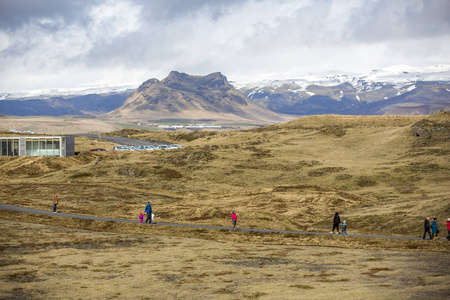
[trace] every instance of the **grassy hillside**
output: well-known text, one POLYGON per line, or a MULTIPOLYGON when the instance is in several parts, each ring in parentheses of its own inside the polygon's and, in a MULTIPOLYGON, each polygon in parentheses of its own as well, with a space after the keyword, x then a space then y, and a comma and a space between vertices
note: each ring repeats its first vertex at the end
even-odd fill
MULTIPOLYGON (((347 220, 349 234, 360 233, 421 236, 425 216, 437 217, 442 239, 445 235, 445 219, 450 216, 449 177, 450 162, 449 113, 441 113, 430 117, 379 117, 316 116, 297 119, 289 123, 245 131, 221 132, 160 132, 126 129, 110 134, 145 139, 170 141, 184 145, 184 149, 141 152, 88 152, 92 148, 112 148, 113 144, 99 139, 76 138, 77 156, 62 158, 28 157, 0 157, 0 202, 47 210, 52 210, 52 194, 58 192, 60 212, 137 220, 147 201, 152 202, 157 222, 169 222, 231 226, 231 210, 236 209, 238 216, 238 227, 249 227, 330 232, 333 213, 339 211, 343 220, 347 220)), ((305 235, 202 229, 70 219, 0 210, 0 299, 298 299, 300 293, 303 297, 323 299, 338 296, 366 299, 445 299, 448 293, 450 242, 324 235, 305 235)))
MULTIPOLYGON (((450 166, 449 113, 440 113, 429 117, 419 116, 317 116, 300 118, 289 123, 245 131, 225 132, 174 132, 168 133, 129 129, 111 133, 141 139, 163 140, 181 144, 187 148, 175 150, 94 153, 82 152, 79 156, 62 158, 22 157, 0 157, 1 202, 50 210, 52 193, 57 192, 61 198, 60 210, 65 212, 121 218, 136 219, 147 201, 151 201, 158 221, 230 226, 230 213, 235 208, 239 217, 239 226, 293 230, 330 231, 333 212, 340 211, 341 219, 347 221, 351 233, 397 234, 420 236, 425 216, 437 217, 444 232, 444 220, 450 216, 449 171, 450 166), (426 118, 427 122, 419 122, 420 136, 412 133, 413 125, 426 118)), ((76 151, 89 150, 95 143, 84 138, 76 138, 76 151)))

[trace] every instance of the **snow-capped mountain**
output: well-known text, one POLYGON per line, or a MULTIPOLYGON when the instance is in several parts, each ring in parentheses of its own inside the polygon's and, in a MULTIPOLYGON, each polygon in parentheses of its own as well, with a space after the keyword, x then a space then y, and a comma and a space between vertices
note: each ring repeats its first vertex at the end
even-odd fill
POLYGON ((334 86, 345 83, 349 83, 357 90, 373 89, 376 84, 380 84, 384 85, 389 84, 394 86, 399 89, 403 87, 411 84, 417 81, 450 81, 450 65, 439 65, 422 68, 416 68, 405 65, 398 65, 382 69, 372 70, 371 72, 363 74, 348 73, 339 71, 332 71, 322 74, 311 74, 298 76, 294 79, 286 79, 266 80, 254 82, 233 82, 234 86, 239 89, 247 89, 251 88, 255 89, 267 87, 272 87, 275 89, 285 84, 296 84, 303 90, 312 85, 317 85, 326 87, 330 86, 334 86))
MULTIPOLYGON (((250 82, 229 82, 238 90, 254 102, 277 113, 300 115, 327 114, 351 114, 355 115, 364 114, 368 115, 385 114, 431 114, 441 110, 450 110, 450 65, 439 65, 423 68, 418 68, 402 65, 398 65, 361 74, 334 71, 322 74, 309 74, 290 79, 278 79, 250 82)), ((6 114, 23 116, 38 115, 59 115, 70 114, 81 115, 106 113, 120 107, 131 94, 135 90, 139 87, 140 83, 128 83, 117 85, 90 86, 71 89, 60 89, 38 90, 14 93, 0 93, 0 114, 6 114)))
POLYGON ((64 97, 62 98, 98 94, 114 94, 126 92, 131 92, 135 90, 142 83, 124 83, 115 85, 111 84, 103 85, 86 86, 74 88, 55 88, 51 89, 35 90, 16 92, 0 92, 0 100, 20 100, 33 99, 46 99, 58 97, 64 97))
POLYGON ((416 68, 400 65, 378 70, 374 70, 366 74, 353 74, 342 72, 331 72, 324 74, 311 74, 304 76, 300 76, 295 79, 269 80, 251 83, 237 84, 239 90, 245 95, 259 104, 277 112, 303 115, 320 114, 427 114, 450 107, 450 65, 440 65, 423 68, 416 68))

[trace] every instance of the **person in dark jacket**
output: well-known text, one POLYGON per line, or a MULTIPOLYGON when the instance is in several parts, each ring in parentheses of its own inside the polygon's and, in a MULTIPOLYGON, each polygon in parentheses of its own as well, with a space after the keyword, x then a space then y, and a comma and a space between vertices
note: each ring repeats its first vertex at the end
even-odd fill
POLYGON ((336 212, 334 216, 333 223, 333 228, 331 232, 329 233, 334 233, 334 232, 335 227, 337 231, 336 234, 340 234, 339 229, 339 224, 341 223, 340 218, 338 212, 336 212))
POLYGON ((146 224, 148 220, 149 223, 152 223, 152 217, 151 219, 152 212, 152 208, 150 203, 149 201, 145 208, 144 212, 147 213, 147 217, 145 221, 146 224))
POLYGON ((424 230, 423 239, 425 239, 426 233, 428 233, 430 238, 431 239, 432 239, 430 229, 431 228, 430 223, 430 217, 427 217, 424 222, 424 230))
POLYGON ((437 220, 435 217, 431 225, 432 233, 432 239, 438 239, 438 235, 439 231, 437 225, 437 220))

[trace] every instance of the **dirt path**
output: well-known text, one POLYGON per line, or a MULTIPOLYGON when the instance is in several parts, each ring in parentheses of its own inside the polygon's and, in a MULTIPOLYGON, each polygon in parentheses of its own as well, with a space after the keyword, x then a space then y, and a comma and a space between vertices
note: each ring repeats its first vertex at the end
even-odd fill
MULTIPOLYGON (((22 212, 26 213, 68 218, 75 218, 88 220, 120 222, 121 223, 139 223, 139 221, 133 220, 119 219, 105 218, 93 216, 80 215, 63 213, 54 213, 51 211, 47 211, 27 208, 6 204, 0 203, 0 210, 9 210, 22 212)), ((316 232, 286 231, 280 230, 248 228, 237 228, 236 230, 247 232, 276 233, 307 235, 334 235, 330 233, 316 232)), ((184 227, 219 230, 233 230, 233 227, 212 226, 204 225, 182 224, 175 223, 153 222, 152 226, 163 226, 184 227)), ((418 240, 422 239, 416 237, 398 236, 367 235, 355 234, 348 234, 346 235, 340 235, 345 238, 350 237, 381 238, 388 239, 418 240)), ((442 239, 438 241, 446 241, 448 240, 442 239)))

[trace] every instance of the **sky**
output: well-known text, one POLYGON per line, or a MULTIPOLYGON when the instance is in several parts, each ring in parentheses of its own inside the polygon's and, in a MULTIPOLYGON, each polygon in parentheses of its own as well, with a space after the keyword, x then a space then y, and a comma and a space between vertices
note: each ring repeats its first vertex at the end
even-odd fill
POLYGON ((423 67, 450 63, 450 0, 63 0, 0 0, 0 93, 40 89, 63 88, 143 82, 151 78, 164 79, 172 70, 195 75, 205 75, 219 71, 231 81, 249 82, 267 79, 284 79, 312 73, 317 74, 336 70, 360 74, 395 65, 423 67))

